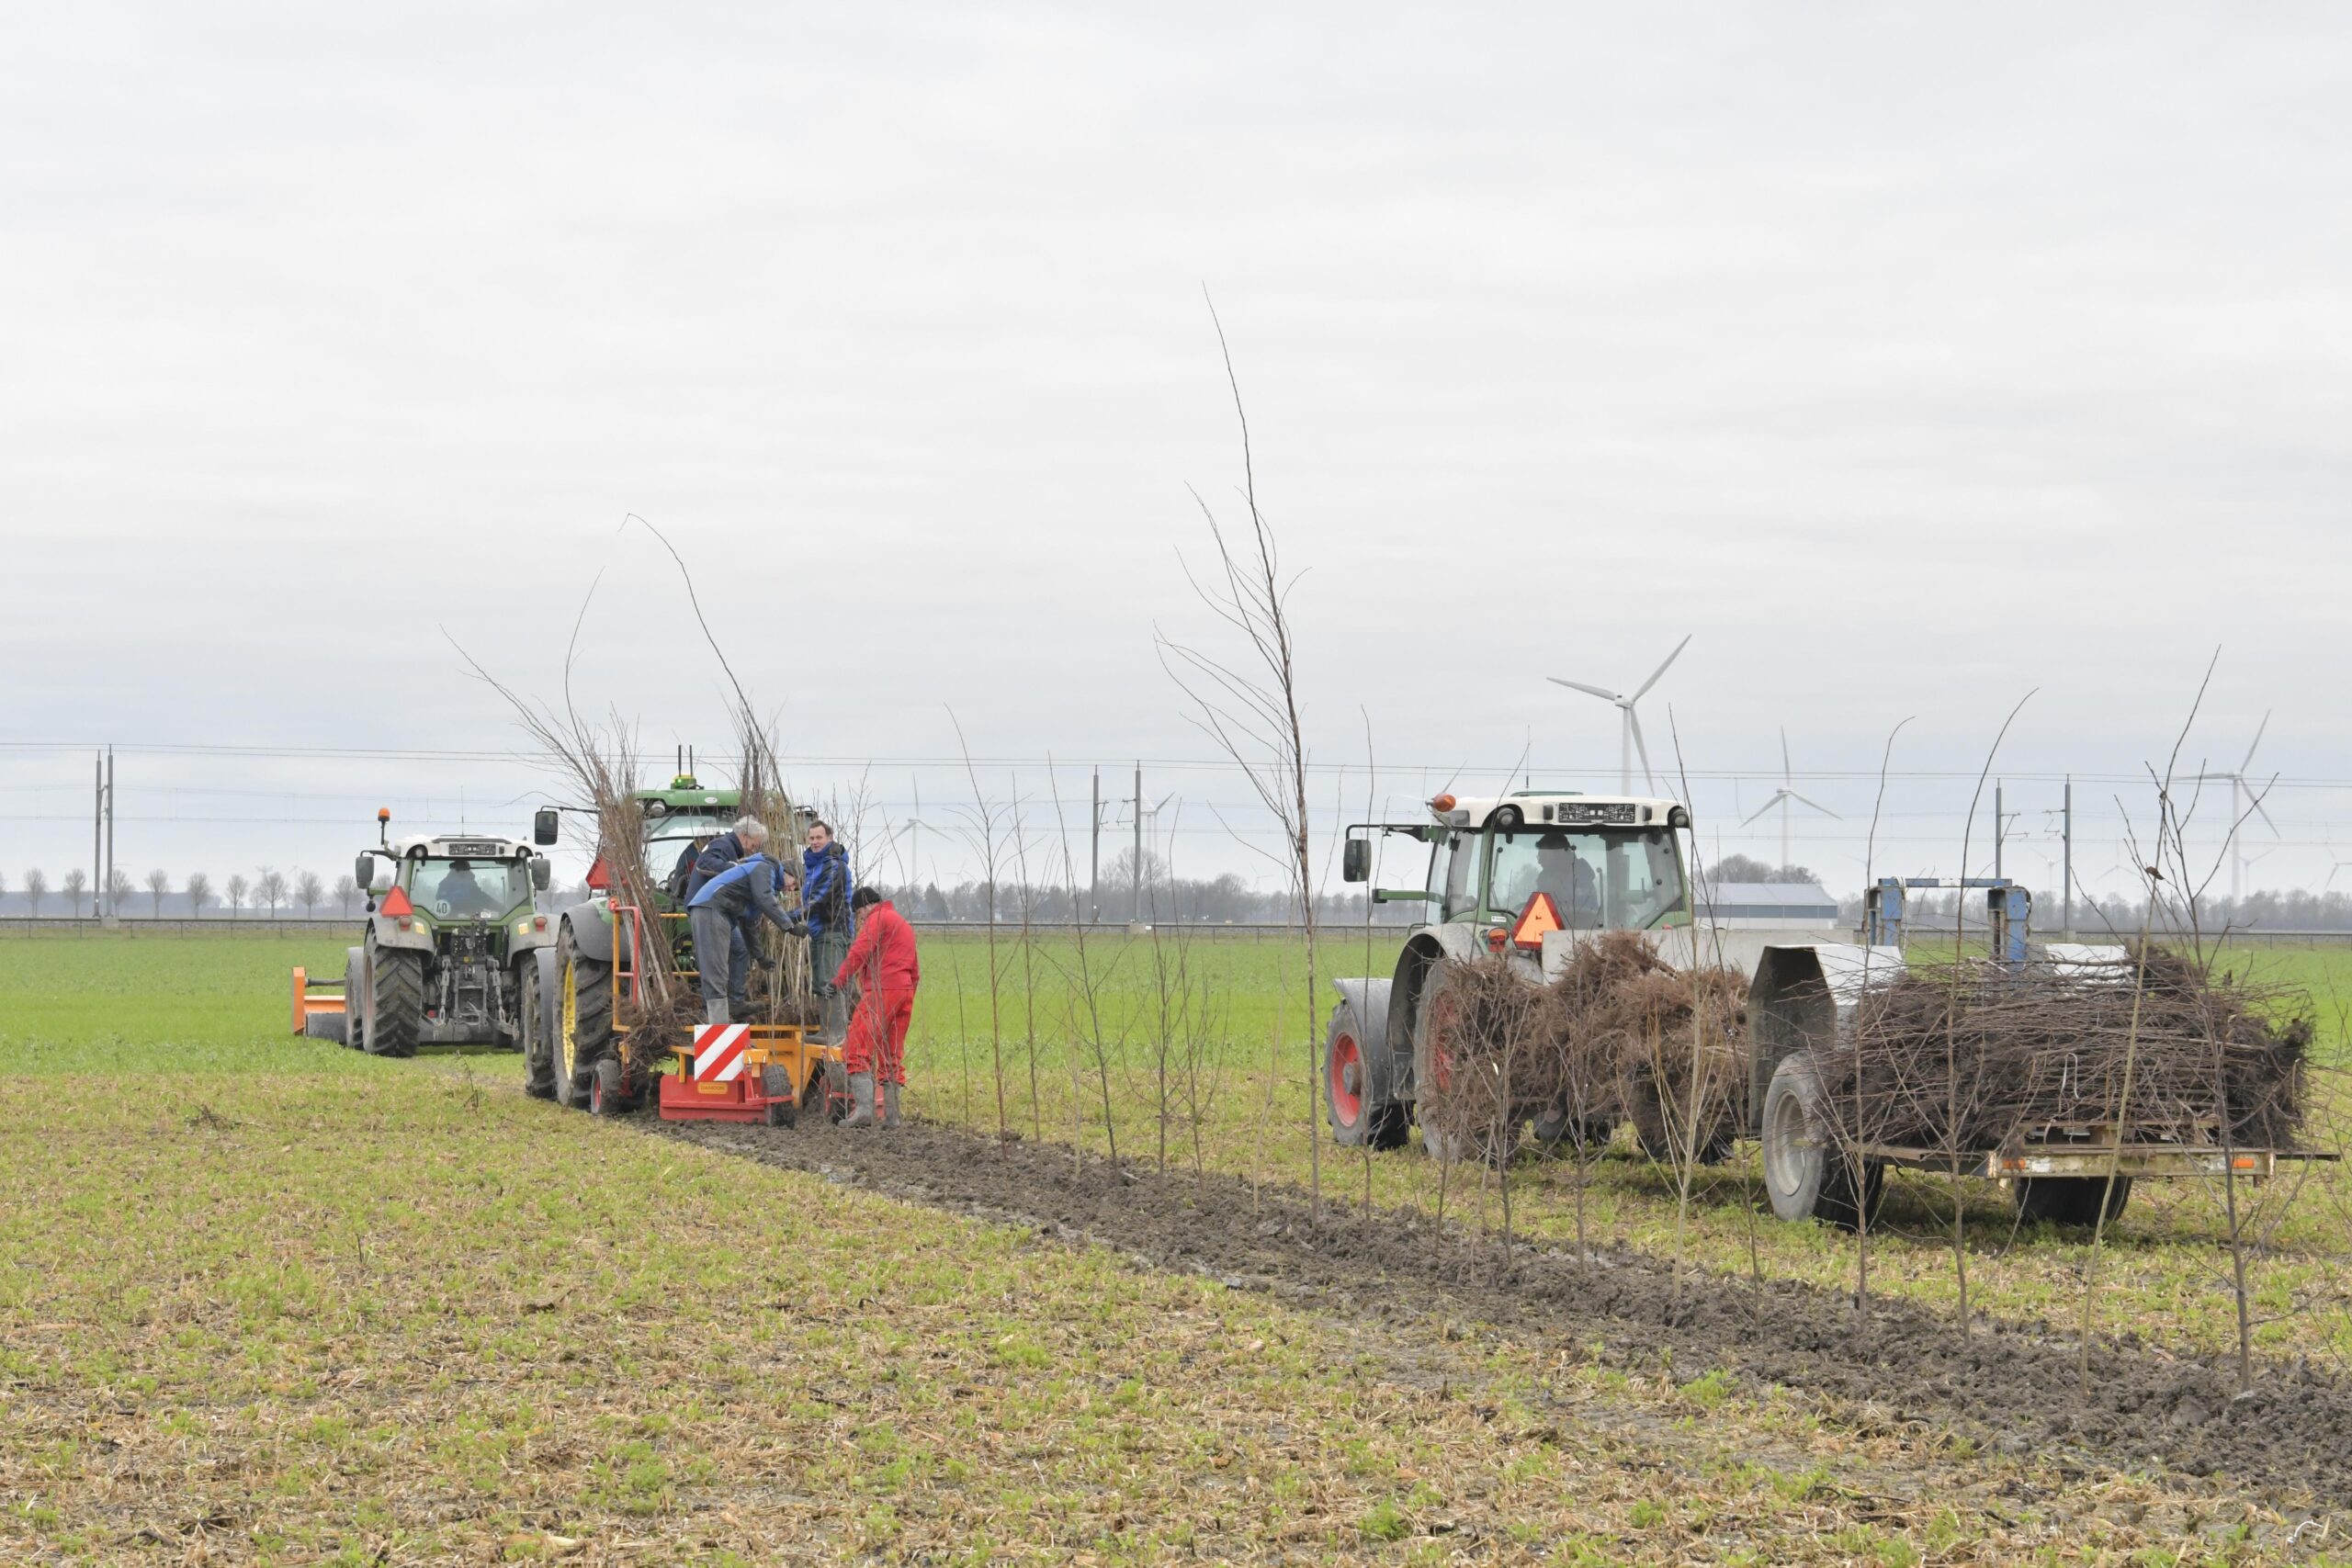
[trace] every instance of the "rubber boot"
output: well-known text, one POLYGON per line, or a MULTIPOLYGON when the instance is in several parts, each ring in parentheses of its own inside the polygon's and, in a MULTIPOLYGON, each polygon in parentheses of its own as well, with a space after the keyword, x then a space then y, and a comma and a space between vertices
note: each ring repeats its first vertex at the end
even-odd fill
POLYGON ((894 1082, 887 1082, 881 1086, 882 1102, 881 1126, 887 1129, 894 1129, 901 1126, 900 1100, 901 1086, 894 1082))
POLYGON ((706 1024, 725 1025, 731 1023, 730 1009, 727 1001, 718 999, 707 1000, 706 1009, 706 1024))
POLYGON ((839 1124, 845 1129, 876 1126, 875 1103, 875 1077, 870 1072, 849 1075, 848 1081, 853 1108, 839 1124))

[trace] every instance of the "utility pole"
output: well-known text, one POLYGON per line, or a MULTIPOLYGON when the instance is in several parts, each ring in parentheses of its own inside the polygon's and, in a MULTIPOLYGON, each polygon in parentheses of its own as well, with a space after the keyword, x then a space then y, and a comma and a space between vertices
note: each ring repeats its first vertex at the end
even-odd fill
POLYGON ((1142 904, 1141 897, 1143 879, 1143 791, 1139 759, 1135 770, 1134 825, 1135 829, 1132 924, 1140 924, 1142 904))
MULTIPOLYGON (((94 883, 100 879, 104 840, 106 810, 106 783, 103 753, 94 754, 94 805, 92 876, 94 883)), ((94 890, 94 916, 97 908, 94 890)))
POLYGON ((1101 776, 1099 764, 1092 768, 1089 901, 1089 923, 1099 923, 1100 914, 1099 889, 1099 861, 1101 836, 1101 776))
POLYGON ((1995 834, 1993 874, 1997 881, 2003 874, 2003 841, 2005 824, 2003 813, 2003 785, 1996 782, 1996 790, 1995 834))
POLYGON ((2065 777, 2062 808, 2064 894, 2062 925, 2064 940, 2072 941, 2072 798, 2071 773, 2065 777))
POLYGON ((106 853, 105 886, 107 892, 107 910, 105 923, 110 927, 118 923, 119 911, 115 906, 114 892, 115 880, 116 803, 113 751, 110 745, 106 752, 106 853))

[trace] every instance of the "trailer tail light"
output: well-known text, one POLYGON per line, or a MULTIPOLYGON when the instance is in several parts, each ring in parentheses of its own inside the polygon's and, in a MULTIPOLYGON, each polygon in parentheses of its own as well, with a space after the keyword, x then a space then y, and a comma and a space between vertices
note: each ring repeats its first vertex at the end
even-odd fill
MULTIPOLYGON (((394 886, 385 893, 379 903, 379 912, 384 915, 395 917, 408 917, 413 913, 413 904, 403 889, 394 886)), ((407 921, 403 918, 401 929, 407 930, 407 921)))
POLYGON ((608 889, 611 886, 612 879, 604 856, 600 852, 592 864, 586 877, 586 886, 593 890, 601 892, 608 889))
POLYGON ((2256 1161, 2252 1156, 2234 1156, 2232 1159, 2233 1170, 2251 1172, 2256 1168, 2256 1161))

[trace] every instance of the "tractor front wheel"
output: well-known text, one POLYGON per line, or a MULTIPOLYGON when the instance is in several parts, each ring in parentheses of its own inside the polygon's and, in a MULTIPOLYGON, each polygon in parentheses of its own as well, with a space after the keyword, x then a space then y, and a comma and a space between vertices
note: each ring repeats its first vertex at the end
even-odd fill
POLYGON ((1403 1146, 1408 1138, 1407 1109, 1393 1099, 1394 1062, 1385 1046, 1371 1044, 1354 1002, 1343 999, 1335 1010, 1327 1030, 1324 1083, 1328 1114, 1335 1142, 1345 1147, 1364 1146, 1384 1150, 1403 1146))
POLYGON ((422 954, 403 950, 377 949, 369 957, 365 1048, 372 1055, 406 1058, 414 1055, 423 1021, 424 1003, 424 966, 422 954))
POLYGON ((537 1099, 552 1100, 556 1094, 556 1075, 554 1049, 537 954, 526 953, 515 966, 517 1031, 526 1063, 526 1093, 537 1099))

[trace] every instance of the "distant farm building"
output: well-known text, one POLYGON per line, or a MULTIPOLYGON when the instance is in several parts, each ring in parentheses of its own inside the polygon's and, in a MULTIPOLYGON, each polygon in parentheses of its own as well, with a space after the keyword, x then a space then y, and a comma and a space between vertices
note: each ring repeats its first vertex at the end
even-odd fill
POLYGON ((1828 931, 1838 928, 1840 914, 1838 901, 1817 884, 1732 882, 1701 886, 1696 902, 1700 917, 1727 927, 1756 930, 1828 931))

